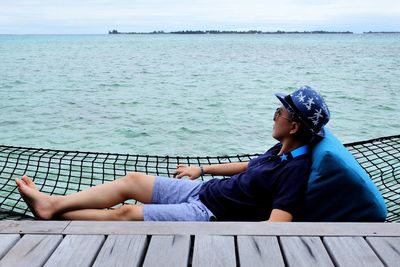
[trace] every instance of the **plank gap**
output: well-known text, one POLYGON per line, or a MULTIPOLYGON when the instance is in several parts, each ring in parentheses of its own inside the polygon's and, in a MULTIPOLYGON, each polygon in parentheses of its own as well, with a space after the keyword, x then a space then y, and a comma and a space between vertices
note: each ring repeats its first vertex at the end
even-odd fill
POLYGON ((400 236, 398 237, 366 237, 366 241, 371 248, 377 255, 380 260, 388 267, 395 266, 397 267, 400 260, 400 236))
POLYGON ((380 256, 380 255, 372 245, 368 241, 366 237, 363 237, 363 238, 366 243, 371 249, 382 263, 385 263, 385 259, 380 256))
POLYGON ((188 260, 187 266, 190 267, 192 267, 192 265, 194 249, 195 236, 194 235, 190 235, 190 244, 188 260))
POLYGON ((240 261, 239 257, 238 244, 237 236, 235 234, 234 239, 234 247, 235 253, 236 263, 236 267, 240 267, 240 261))
POLYGON ((142 254, 142 256, 140 260, 139 261, 139 266, 143 266, 144 264, 144 262, 148 252, 150 242, 152 238, 152 235, 147 235, 146 238, 146 242, 144 250, 142 254))
POLYGON ((15 245, 21 238, 21 235, 17 234, 6 234, 2 236, 0 244, 0 261, 15 245))
POLYGON ((340 266, 338 262, 336 260, 334 256, 334 255, 333 251, 330 248, 325 241, 325 237, 320 237, 320 238, 325 249, 327 251, 328 255, 335 266, 340 266))
POLYGON ((143 266, 145 259, 146 256, 148 251, 150 242, 152 237, 151 235, 147 235, 146 238, 145 247, 140 259, 139 262, 140 263, 139 266, 143 266))
POLYGON ((285 253, 284 249, 283 248, 282 241, 280 236, 277 236, 278 240, 279 249, 281 252, 282 258, 284 262, 284 266, 289 266, 287 257, 288 257, 285 253))
POLYGON ((97 251, 96 252, 95 254, 94 252, 94 256, 91 261, 90 266, 94 266, 93 265, 97 258, 107 239, 108 237, 108 235, 105 235, 103 240, 102 241, 102 242, 97 251))
POLYGON ((331 250, 331 258, 333 258, 335 264, 341 266, 384 266, 383 263, 375 252, 366 241, 363 237, 344 237, 324 237, 323 240, 327 247, 328 251, 331 250))
POLYGON ((337 266, 337 264, 334 260, 334 258, 330 251, 329 250, 323 239, 323 236, 318 236, 318 238, 319 238, 321 242, 323 247, 327 253, 330 259, 335 266, 337 266))

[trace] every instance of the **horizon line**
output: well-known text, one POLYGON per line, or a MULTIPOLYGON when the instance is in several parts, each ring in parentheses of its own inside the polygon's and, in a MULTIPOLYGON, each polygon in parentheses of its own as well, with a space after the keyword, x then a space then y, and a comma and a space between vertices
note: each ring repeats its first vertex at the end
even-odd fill
MULTIPOLYGON (((278 34, 293 33, 303 34, 304 33, 319 33, 317 32, 326 33, 361 34, 384 33, 390 34, 391 33, 398 34, 400 31, 362 31, 358 32, 348 31, 327 31, 323 30, 303 31, 297 31, 299 30, 291 31, 285 31, 281 30, 273 31, 269 31, 249 30, 245 31, 227 30, 187 30, 171 31, 153 30, 155 31, 141 32, 118 32, 118 34, 180 34, 186 32, 199 32, 215 34, 232 33, 255 33, 253 34, 260 33, 274 33, 278 34), (219 31, 219 33, 214 33, 211 31, 219 31)), ((109 30, 108 32, 100 33, 63 33, 59 32, 45 33, 0 33, 0 35, 109 35, 111 31, 109 30)))

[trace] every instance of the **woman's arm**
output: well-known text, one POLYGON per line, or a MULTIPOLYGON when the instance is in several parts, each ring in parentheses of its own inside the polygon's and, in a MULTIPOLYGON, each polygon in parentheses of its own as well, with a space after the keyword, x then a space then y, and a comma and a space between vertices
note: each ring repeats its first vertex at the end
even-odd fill
POLYGON ((278 209, 273 209, 267 222, 291 222, 293 219, 293 215, 292 217, 291 213, 278 209))
MULTIPOLYGON (((238 162, 236 163, 228 163, 222 164, 206 165, 202 166, 204 174, 218 175, 225 176, 231 176, 235 174, 240 173, 247 170, 248 162, 238 162)), ((175 174, 174 172, 174 177, 178 178, 182 178, 183 176, 187 176, 191 179, 197 179, 201 174, 201 168, 198 166, 192 166, 178 165, 175 174)))

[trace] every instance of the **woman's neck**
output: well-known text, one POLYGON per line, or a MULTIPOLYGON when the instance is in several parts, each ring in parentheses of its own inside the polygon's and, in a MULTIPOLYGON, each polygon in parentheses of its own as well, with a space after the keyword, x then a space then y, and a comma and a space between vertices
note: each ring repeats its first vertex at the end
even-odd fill
POLYGON ((282 146, 278 154, 278 155, 282 155, 283 153, 287 153, 292 151, 301 146, 305 145, 305 143, 300 141, 291 139, 287 139, 282 142, 282 146))

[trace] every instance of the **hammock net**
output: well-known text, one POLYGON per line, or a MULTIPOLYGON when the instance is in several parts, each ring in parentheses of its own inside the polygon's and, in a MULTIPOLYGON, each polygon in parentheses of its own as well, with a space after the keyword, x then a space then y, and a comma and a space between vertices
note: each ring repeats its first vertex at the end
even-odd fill
MULTIPOLYGON (((249 154, 233 156, 203 157, 156 156, 67 151, 7 146, 0 146, 0 220, 9 219, 15 220, 26 219, 33 219, 33 216, 20 196, 15 185, 15 178, 19 178, 25 174, 33 178, 40 191, 50 194, 65 195, 80 191, 86 188, 113 180, 133 171, 142 172, 152 175, 172 176, 177 164, 194 165, 203 165, 247 161, 259 154, 249 154)), ((388 210, 387 222, 400 222, 400 135, 370 140, 346 144, 347 148, 366 171, 377 186, 384 197, 388 210)), ((222 178, 222 176, 216 176, 206 175, 200 179, 207 180, 213 178, 222 178)), ((135 203, 135 201, 129 201, 126 203, 135 203)))

